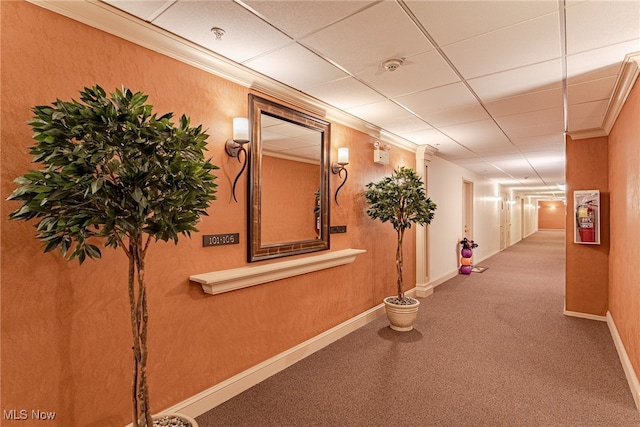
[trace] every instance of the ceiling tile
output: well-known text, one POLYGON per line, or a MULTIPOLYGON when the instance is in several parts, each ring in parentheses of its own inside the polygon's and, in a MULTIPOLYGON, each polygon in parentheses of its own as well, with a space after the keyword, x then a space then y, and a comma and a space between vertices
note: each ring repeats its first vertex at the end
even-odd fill
POLYGON ((595 101, 586 102, 579 104, 569 105, 568 109, 570 117, 584 117, 599 116, 604 117, 608 103, 608 99, 595 101))
POLYGON ((397 3, 384 1, 303 39, 303 43, 332 60, 353 74, 358 74, 370 68, 376 72, 382 61, 393 58, 408 58, 434 48, 407 16, 397 3))
POLYGON ((609 100, 600 100, 602 101, 587 102, 568 106, 569 113, 568 130, 570 132, 587 129, 596 129, 602 127, 609 100))
POLYGON ((429 113, 438 111, 458 108, 469 105, 476 104, 477 100, 463 83, 455 83, 449 85, 427 90, 421 92, 395 98, 395 100, 415 113, 419 115, 425 115, 429 113))
POLYGON ((569 85, 591 80, 617 75, 620 71, 622 62, 627 54, 640 51, 640 40, 633 40, 578 54, 567 56, 567 73, 568 81, 569 85))
POLYGON ((547 61, 561 57, 559 20, 557 14, 551 14, 492 32, 443 47, 445 53, 464 77, 469 79, 533 64, 547 61))
POLYGON ((393 123, 396 117, 400 116, 403 117, 407 115, 407 111, 390 100, 386 100, 384 101, 378 102, 371 104, 364 105, 352 108, 346 109, 347 112, 363 119, 384 129, 386 123, 393 123))
POLYGON ((489 119, 490 117, 483 107, 478 103, 476 103, 452 109, 442 110, 432 112, 423 114, 422 116, 428 123, 434 127, 442 127, 471 122, 475 122, 483 120, 489 119))
POLYGON ((175 2, 175 0, 157 1, 150 0, 146 1, 118 0, 102 0, 103 2, 114 6, 148 22, 152 20, 175 2))
POLYGON ((512 142, 517 146, 520 151, 524 153, 540 151, 553 150, 564 152, 565 142, 563 133, 552 133, 545 135, 537 135, 533 137, 528 137, 512 138, 512 142))
POLYGON ((276 51, 245 62, 246 66, 290 86, 302 90, 345 77, 345 73, 297 44, 292 44, 276 51))
POLYGON ((540 123, 544 123, 547 125, 556 124, 558 130, 563 129, 564 123, 564 111, 562 107, 549 109, 532 111, 528 112, 508 115, 499 117, 496 119, 502 128, 508 133, 515 129, 521 128, 525 128, 533 126, 540 126, 540 123))
POLYGON ((372 1, 359 1, 355 0, 343 1, 334 1, 326 0, 318 1, 306 0, 303 5, 297 3, 294 8, 291 1, 259 0, 244 0, 244 3, 257 12, 272 24, 292 37, 299 38, 321 29, 370 5, 376 3, 372 1))
POLYGON ((523 94, 500 99, 485 103, 487 109, 495 118, 515 114, 561 107, 563 103, 562 88, 529 92, 523 94))
POLYGON ((386 122, 385 129, 402 137, 405 134, 432 129, 432 127, 414 115, 408 113, 404 116, 390 117, 386 122))
POLYGON ((162 14, 153 21, 153 23, 177 35, 192 41, 234 61, 241 63, 248 59, 290 43, 292 40, 234 2, 219 1, 205 2, 179 1, 174 4, 162 14), (217 40, 211 29, 214 27, 222 28, 225 32, 221 39, 217 40), (260 37, 255 36, 260 33, 260 37))
POLYGON ((309 88, 306 92, 315 97, 323 101, 340 109, 347 109, 358 106, 382 101, 386 99, 384 96, 352 77, 346 77, 340 79, 331 81, 309 88))
POLYGON ((567 51, 569 55, 595 49, 625 41, 636 40, 640 38, 640 1, 586 1, 573 4, 566 8, 567 51))
POLYGON ((562 87, 562 63, 560 59, 556 59, 543 62, 485 76, 468 80, 469 84, 476 94, 485 102, 520 94, 562 87))
POLYGON ((617 76, 610 76, 610 77, 573 84, 568 86, 568 104, 571 105, 579 104, 595 100, 608 100, 611 96, 617 80, 617 76))
POLYGON ((550 150, 542 152, 538 152, 528 153, 526 156, 528 162, 538 171, 544 173, 560 169, 564 166, 565 160, 565 153, 563 148, 559 150, 550 150))
MULTIPOLYGON (((540 136, 545 136, 551 133, 555 133, 560 136, 563 135, 564 129, 564 120, 558 119, 554 121, 546 122, 542 126, 539 122, 531 121, 529 125, 522 125, 522 122, 518 123, 521 125, 507 126, 506 123, 502 125, 508 133, 510 138, 514 141, 523 138, 534 138, 540 136)), ((496 119, 502 121, 503 118, 496 119)))
POLYGON ((435 129, 426 129, 417 131, 405 132, 400 135, 408 140, 413 142, 418 145, 430 145, 440 150, 446 147, 451 147, 455 146, 455 148, 465 150, 463 151, 469 152, 441 132, 435 129))
POLYGON ((510 142, 504 134, 492 120, 481 121, 456 125, 444 127, 440 129, 443 133, 452 139, 478 153, 490 148, 493 151, 501 149, 506 149, 509 153, 510 142))
POLYGON ((408 1, 408 6, 428 31, 437 43, 442 46, 463 40, 547 14, 558 11, 558 3, 554 1, 408 1))
POLYGON ((370 67, 356 76, 380 92, 391 98, 398 96, 422 91, 428 89, 460 81, 458 77, 437 51, 434 50, 416 55, 404 60, 401 66, 394 71, 388 71, 381 65, 377 67, 370 67))
POLYGON ((516 154, 511 156, 501 156, 488 158, 474 159, 462 159, 455 161, 460 165, 475 172, 493 179, 503 180, 507 180, 519 183, 531 177, 538 177, 535 171, 520 155, 516 154))

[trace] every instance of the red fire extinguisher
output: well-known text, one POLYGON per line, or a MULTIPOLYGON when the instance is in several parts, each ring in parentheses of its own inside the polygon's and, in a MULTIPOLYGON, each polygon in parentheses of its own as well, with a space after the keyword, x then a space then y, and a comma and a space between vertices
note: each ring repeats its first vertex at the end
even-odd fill
POLYGON ((591 243, 595 242, 596 232, 595 234, 596 229, 595 218, 595 212, 593 208, 587 204, 582 204, 584 205, 579 205, 576 211, 576 215, 577 225, 581 242, 591 243))

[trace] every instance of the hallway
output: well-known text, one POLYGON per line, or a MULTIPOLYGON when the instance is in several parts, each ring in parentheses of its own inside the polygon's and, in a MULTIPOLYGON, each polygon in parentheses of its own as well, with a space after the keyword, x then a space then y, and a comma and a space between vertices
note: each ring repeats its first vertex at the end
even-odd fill
POLYGON ((392 331, 383 316, 199 417, 200 426, 549 426, 640 426, 640 414, 636 409, 606 323, 563 315, 564 287, 564 231, 541 231, 481 263, 487 271, 457 276, 437 287, 431 297, 421 299, 420 313, 413 331, 402 333, 392 331))

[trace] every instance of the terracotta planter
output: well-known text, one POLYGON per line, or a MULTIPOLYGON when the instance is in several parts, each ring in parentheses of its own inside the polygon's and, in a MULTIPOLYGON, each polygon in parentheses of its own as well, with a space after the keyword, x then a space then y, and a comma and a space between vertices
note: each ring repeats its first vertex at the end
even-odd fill
POLYGON ((387 316, 390 323, 391 329, 398 331, 409 331, 413 329, 413 324, 417 316, 420 303, 416 298, 412 300, 416 302, 412 304, 396 304, 390 301, 396 298, 395 296, 385 298, 384 301, 387 316))

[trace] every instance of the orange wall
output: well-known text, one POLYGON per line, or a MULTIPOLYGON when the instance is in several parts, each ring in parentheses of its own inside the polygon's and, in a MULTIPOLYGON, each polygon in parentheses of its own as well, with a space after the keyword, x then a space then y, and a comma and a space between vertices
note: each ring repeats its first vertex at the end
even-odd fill
POLYGON ((637 270, 637 260, 640 255, 640 246, 636 243, 640 233, 640 81, 636 81, 635 86, 629 96, 609 136, 609 181, 611 213, 611 244, 609 262, 609 309, 636 373, 640 376, 640 283, 637 270))
MULTIPOLYGON (((187 113, 194 125, 202 123, 209 134, 209 153, 218 169, 219 195, 198 227, 203 234, 240 232, 240 245, 202 248, 200 232, 176 244, 157 243, 150 248, 147 264, 150 309, 149 378, 153 412, 163 410, 375 306, 395 289, 395 233, 391 226, 368 219, 363 194, 365 184, 391 172, 395 165, 372 168, 371 153, 373 138, 333 122, 332 127, 332 157, 340 146, 350 147, 349 181, 341 191, 339 207, 331 202, 331 225, 347 225, 348 233, 331 235, 331 249, 360 248, 368 250, 352 264, 214 296, 205 295, 199 286, 189 282, 188 275, 246 265, 246 172, 235 189, 239 204, 231 198, 231 185, 240 167, 236 159, 225 156, 224 143, 231 134, 232 117, 247 114, 247 89, 143 48, 25 2, 2 2, 0 19, 1 107, 0 117, 1 229, 1 345, 2 409, 37 409, 57 412, 56 419, 45 424, 58 427, 80 426, 121 427, 130 422, 130 332, 126 282, 126 257, 119 251, 105 249, 101 261, 88 261, 82 266, 64 261, 57 253, 43 254, 32 223, 7 221, 7 217, 20 203, 5 201, 15 186, 13 179, 33 167, 27 148, 32 144, 30 128, 26 125, 32 106, 76 97, 82 87, 99 84, 109 92, 122 85, 147 93, 157 112, 187 113)), ((412 228, 405 241, 405 284, 415 285, 415 234, 412 228)), ((393 160, 406 165, 416 164, 414 154, 397 148, 393 160)), ((2 426, 23 426, 25 422, 3 420, 2 426)), ((330 176, 332 190, 340 183, 338 176, 330 176)))
POLYGON ((565 204, 561 201, 538 201, 538 229, 565 229, 565 204))
POLYGON ((584 139, 574 141, 567 135, 566 144, 567 164, 566 168, 567 200, 566 230, 567 230, 566 247, 566 310, 576 312, 604 316, 608 308, 608 264, 609 242, 609 206, 607 154, 608 146, 607 137, 584 139), (601 201, 601 210, 600 245, 589 245, 573 243, 574 209, 573 192, 577 190, 600 190, 601 201))

